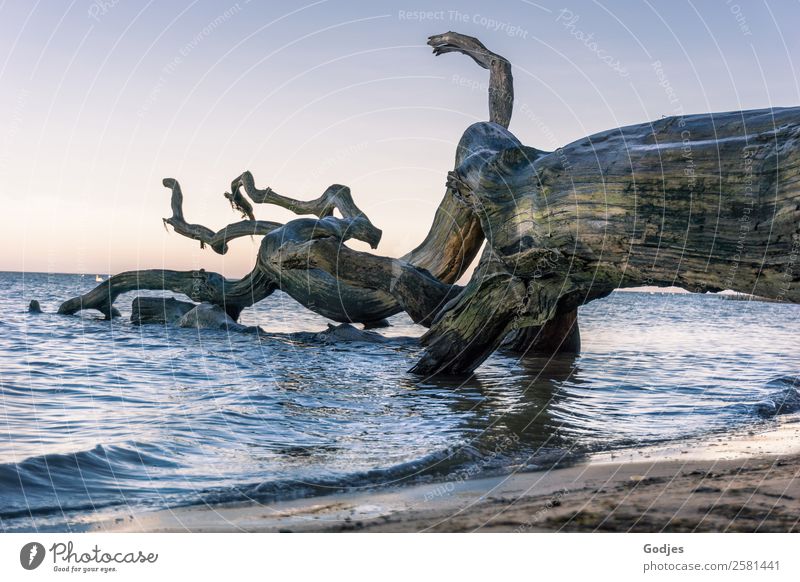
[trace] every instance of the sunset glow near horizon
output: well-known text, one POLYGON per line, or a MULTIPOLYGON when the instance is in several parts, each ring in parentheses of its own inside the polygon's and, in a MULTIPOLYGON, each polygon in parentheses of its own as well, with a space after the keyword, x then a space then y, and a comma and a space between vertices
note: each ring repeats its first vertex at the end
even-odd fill
MULTIPOLYGON (((350 185, 356 203, 385 234, 376 253, 399 257, 423 240, 441 198, 459 138, 469 124, 487 119, 487 73, 461 54, 434 58, 425 43, 427 36, 451 30, 473 35, 514 64, 515 107, 510 129, 526 144, 548 151, 595 132, 672 115, 798 105, 800 85, 792 59, 800 45, 792 27, 800 15, 798 3, 644 2, 636 6, 609 2, 460 2, 455 4, 337 1, 256 3, 92 1, 77 0, 68 5, 8 1, 0 7, 0 107, 0 172, 2 204, 0 270, 106 274, 142 268, 207 269, 238 277, 252 269, 260 240, 237 239, 224 257, 164 228, 160 218, 170 216, 170 192, 160 184, 163 177, 177 178, 183 187, 186 220, 216 229, 241 219, 222 196, 242 170, 252 170, 258 185, 295 198, 316 199, 332 182, 350 185)), ((277 207, 256 205, 256 218, 284 222, 295 216, 277 207)))

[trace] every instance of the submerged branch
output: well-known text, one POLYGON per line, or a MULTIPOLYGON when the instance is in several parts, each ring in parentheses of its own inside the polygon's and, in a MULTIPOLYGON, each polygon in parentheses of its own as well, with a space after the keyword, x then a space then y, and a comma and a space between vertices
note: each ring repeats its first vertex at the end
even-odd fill
POLYGON ((276 285, 256 269, 242 279, 233 281, 225 279, 222 275, 201 269, 196 271, 154 270, 128 271, 113 276, 85 294, 65 301, 58 310, 58 314, 71 315, 81 310, 94 309, 100 311, 109 319, 120 314, 112 305, 121 294, 133 291, 150 290, 169 291, 185 295, 196 302, 208 302, 222 307, 234 320, 238 318, 242 310, 268 296, 276 289, 276 285))

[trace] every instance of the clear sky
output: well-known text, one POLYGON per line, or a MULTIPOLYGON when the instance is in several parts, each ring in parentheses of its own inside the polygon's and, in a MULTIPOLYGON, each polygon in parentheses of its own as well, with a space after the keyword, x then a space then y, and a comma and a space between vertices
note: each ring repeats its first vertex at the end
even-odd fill
MULTIPOLYGON (((106 273, 138 268, 206 268, 237 277, 251 269, 259 242, 241 238, 224 257, 164 229, 160 219, 169 215, 169 192, 160 184, 163 177, 176 177, 184 187, 186 219, 217 229, 239 219, 221 195, 241 171, 251 169, 258 184, 297 198, 314 198, 333 182, 350 185, 357 203, 385 233, 378 253, 399 256, 422 241, 441 197, 458 139, 468 123, 487 119, 486 73, 460 54, 434 58, 425 44, 426 36, 452 30, 478 36, 489 48, 509 58, 514 66, 516 105, 510 129, 526 144, 550 150, 590 133, 673 114, 796 105, 800 102, 797 24, 800 20, 798 1, 751 2, 718 0, 621 2, 496 0, 478 2, 321 0, 314 2, 253 1, 11 0, 0 4, 0 270, 106 273)), ((257 218, 285 221, 292 215, 267 205, 256 209, 257 218)))

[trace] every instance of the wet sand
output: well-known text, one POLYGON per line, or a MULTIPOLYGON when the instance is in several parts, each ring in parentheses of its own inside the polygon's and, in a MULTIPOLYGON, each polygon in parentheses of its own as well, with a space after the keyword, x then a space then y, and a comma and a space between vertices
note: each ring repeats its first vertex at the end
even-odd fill
POLYGON ((800 423, 782 421, 757 434, 753 431, 673 444, 666 447, 648 447, 595 456, 576 466, 472 480, 441 482, 390 489, 342 493, 281 503, 190 507, 134 515, 95 525, 94 531, 182 532, 187 531, 335 532, 348 531, 383 532, 543 532, 551 531, 658 532, 800 532, 800 423))

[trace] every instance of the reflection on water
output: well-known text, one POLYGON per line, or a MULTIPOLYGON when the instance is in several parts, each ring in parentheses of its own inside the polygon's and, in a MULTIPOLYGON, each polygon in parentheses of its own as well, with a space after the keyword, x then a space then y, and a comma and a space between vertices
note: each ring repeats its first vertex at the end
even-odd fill
MULTIPOLYGON (((64 528, 97 515, 204 501, 262 500, 442 477, 473 466, 472 474, 521 466, 545 466, 592 451, 736 428, 798 410, 797 306, 729 301, 710 296, 616 293, 581 309, 583 352, 579 357, 524 358, 498 352, 469 378, 419 380, 407 373, 418 354, 417 344, 400 338, 417 337, 424 331, 401 314, 381 333, 396 340, 385 344, 320 344, 299 339, 291 332, 323 330, 327 322, 280 294, 243 313, 243 323, 261 325, 269 334, 260 337, 154 326, 134 327, 123 319, 110 324, 89 313, 69 318, 55 315, 59 300, 93 287, 93 279, 70 275, 0 274, 0 403, 0 525, 1 529, 64 528), (42 299, 44 315, 29 316, 24 309, 31 298, 42 299)), ((126 316, 133 295, 117 302, 126 316)))

